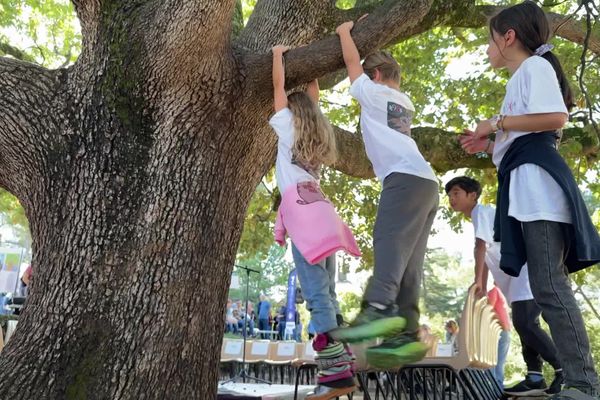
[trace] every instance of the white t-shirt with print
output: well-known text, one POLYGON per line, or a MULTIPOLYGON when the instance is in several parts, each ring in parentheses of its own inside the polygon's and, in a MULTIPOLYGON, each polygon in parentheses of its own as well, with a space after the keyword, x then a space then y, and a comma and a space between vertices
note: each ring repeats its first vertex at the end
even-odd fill
POLYGON ((420 152, 415 142, 410 136, 410 129, 414 107, 411 101, 405 94, 384 85, 372 81, 366 74, 362 74, 351 84, 350 93, 361 104, 361 129, 365 145, 366 152, 373 166, 374 171, 381 183, 390 173, 399 172, 417 176, 437 182, 434 172, 420 152))
POLYGON ((507 274, 500 269, 500 243, 493 240, 493 231, 495 212, 495 208, 492 206, 477 204, 472 211, 471 216, 476 239, 482 239, 486 244, 486 251, 485 262, 492 275, 494 280, 510 304, 516 301, 531 300, 533 297, 529 283, 527 263, 521 270, 519 277, 513 277, 507 274))
MULTIPOLYGON (((570 210, 564 192, 553 178, 542 168, 534 164, 524 164, 511 171, 509 193, 509 206, 508 215, 513 217, 522 222, 542 220, 570 223, 571 219, 570 210)), ((548 113, 568 113, 561 92, 556 74, 551 64, 543 58, 538 56, 531 56, 522 63, 512 76, 507 84, 505 97, 501 110, 501 115, 518 115, 548 113)), ((511 144, 519 137, 533 133, 521 131, 510 131, 506 133, 499 132, 496 137, 493 156, 493 161, 498 168, 503 158, 511 144)))
POLYGON ((301 166, 293 160, 292 153, 292 149, 294 142, 294 128, 293 115, 289 108, 283 108, 272 116, 269 123, 275 131, 278 137, 278 146, 275 170, 277 184, 280 192, 282 195, 290 185, 294 185, 300 182, 311 181, 320 182, 313 174, 319 176, 313 171, 309 171, 301 166))

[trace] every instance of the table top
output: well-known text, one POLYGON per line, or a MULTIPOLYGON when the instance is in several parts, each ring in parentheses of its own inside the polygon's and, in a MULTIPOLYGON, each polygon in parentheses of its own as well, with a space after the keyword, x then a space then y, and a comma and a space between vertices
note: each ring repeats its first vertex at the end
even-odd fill
MULTIPOLYGON (((233 399, 238 400, 255 399, 268 400, 283 399, 294 399, 294 385, 287 385, 247 383, 234 383, 232 382, 224 384, 218 384, 218 394, 217 398, 220 400, 233 399)), ((308 393, 315 388, 311 386, 300 385, 298 391, 298 399, 304 399, 308 393)))

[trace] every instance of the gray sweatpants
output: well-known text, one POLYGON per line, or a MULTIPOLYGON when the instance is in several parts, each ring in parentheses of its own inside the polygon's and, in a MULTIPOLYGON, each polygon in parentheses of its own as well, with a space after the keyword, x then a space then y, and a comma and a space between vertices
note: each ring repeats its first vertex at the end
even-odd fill
POLYGON ((438 206, 439 197, 438 184, 434 181, 402 173, 392 173, 385 178, 380 198, 373 236, 375 266, 373 275, 366 288, 364 300, 370 303, 377 303, 388 306, 397 303, 399 314, 407 320, 406 331, 417 331, 420 314, 418 305, 423 269, 423 265, 428 239, 438 206))

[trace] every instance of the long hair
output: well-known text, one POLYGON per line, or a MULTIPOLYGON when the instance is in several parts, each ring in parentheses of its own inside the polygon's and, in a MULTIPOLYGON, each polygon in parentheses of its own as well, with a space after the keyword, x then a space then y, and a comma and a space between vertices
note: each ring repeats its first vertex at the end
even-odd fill
MULTIPOLYGON (((551 32, 547 18, 543 10, 534 1, 526 1, 520 4, 504 9, 490 19, 489 27, 492 38, 494 32, 503 35, 510 29, 515 31, 516 37, 530 54, 534 54, 537 48, 549 41, 551 32)), ((541 56, 553 66, 558 80, 565 105, 570 109, 575 105, 573 99, 573 94, 559 60, 550 50, 541 56)))
POLYGON ((322 164, 334 164, 337 158, 337 151, 335 137, 333 129, 326 117, 321 112, 317 104, 304 92, 296 92, 288 95, 288 105, 294 117, 294 144, 292 148, 292 153, 295 158, 312 169, 316 169, 322 164))
POLYGON ((376 70, 379 70, 382 78, 382 80, 389 80, 400 84, 400 67, 396 60, 388 52, 378 51, 368 55, 363 62, 362 66, 365 73, 372 79, 374 79, 376 70))

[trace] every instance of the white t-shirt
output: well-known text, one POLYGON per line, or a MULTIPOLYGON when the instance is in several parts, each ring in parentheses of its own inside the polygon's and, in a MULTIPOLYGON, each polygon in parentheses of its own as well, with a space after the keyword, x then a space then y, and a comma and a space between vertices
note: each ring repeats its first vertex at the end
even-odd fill
POLYGON ((472 211, 471 216, 476 239, 482 239, 486 244, 486 249, 485 262, 492 275, 494 280, 510 304, 511 303, 517 301, 529 300, 533 298, 529 282, 527 264, 525 264, 521 270, 519 277, 513 277, 507 274, 500 269, 500 243, 493 240, 493 231, 495 212, 495 208, 491 206, 477 204, 472 211))
POLYGON ((269 123, 273 128, 278 136, 278 148, 275 169, 277 184, 282 195, 290 185, 294 185, 299 182, 312 181, 319 182, 318 176, 319 172, 304 167, 293 159, 292 153, 292 149, 294 142, 294 128, 293 115, 289 108, 283 108, 272 116, 269 123))
POLYGON ((390 173, 399 172, 417 176, 437 182, 434 172, 421 154, 415 142, 410 136, 410 129, 414 107, 411 101, 405 94, 384 85, 372 81, 366 74, 362 74, 351 84, 350 93, 361 104, 361 129, 365 145, 366 152, 373 166, 374 171, 381 183, 390 173))
MULTIPOLYGON (((511 181, 509 191, 509 206, 508 215, 513 217, 522 222, 542 220, 570 223, 571 219, 570 210, 564 192, 552 177, 542 168, 534 164, 524 164, 511 171, 511 181)), ((556 74, 551 64, 543 58, 538 56, 531 56, 522 63, 512 76, 506 86, 506 93, 501 110, 501 114, 509 116, 558 112, 568 114, 560 89, 556 74)), ((533 133, 521 131, 510 131, 497 133, 493 156, 493 161, 498 168, 503 158, 511 144, 519 137, 533 133)))

